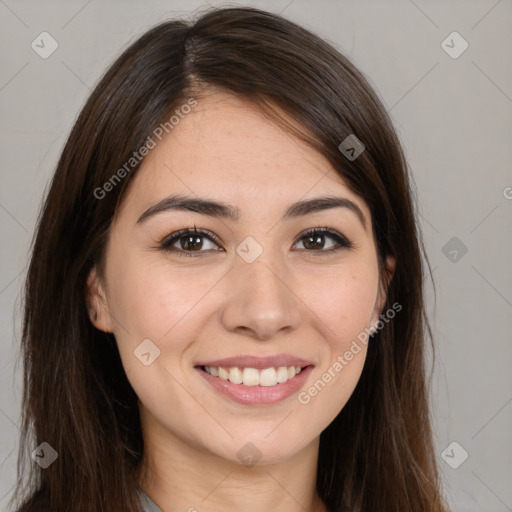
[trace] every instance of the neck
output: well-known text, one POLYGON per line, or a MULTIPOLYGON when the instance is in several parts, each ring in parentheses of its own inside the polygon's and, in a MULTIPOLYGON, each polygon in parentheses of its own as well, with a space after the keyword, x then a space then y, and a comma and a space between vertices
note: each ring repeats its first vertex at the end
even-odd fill
MULTIPOLYGON (((316 491, 316 478, 319 438, 289 459, 278 463, 260 464, 249 467, 225 459, 193 446, 173 435, 163 428, 158 429, 151 425, 151 436, 144 435, 145 452, 139 471, 138 479, 140 487, 165 512, 200 512, 204 510, 215 512, 230 510, 249 510, 253 512, 268 512, 268 510, 278 510, 282 512, 328 512, 316 491)), ((148 434, 147 430, 143 427, 143 433, 148 434)))

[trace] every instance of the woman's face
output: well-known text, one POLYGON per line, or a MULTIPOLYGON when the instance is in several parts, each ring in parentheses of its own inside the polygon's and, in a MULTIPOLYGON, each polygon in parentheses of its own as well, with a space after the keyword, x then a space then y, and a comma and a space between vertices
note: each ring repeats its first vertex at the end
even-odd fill
POLYGON ((247 103, 228 94, 216 93, 204 98, 150 151, 129 187, 111 231, 106 254, 104 279, 100 281, 94 270, 88 285, 99 317, 93 322, 99 329, 114 332, 126 374, 139 398, 142 422, 159 430, 162 436, 237 463, 261 458, 261 462, 283 462, 312 444, 345 405, 358 382, 366 356, 366 345, 357 338, 377 320, 385 299, 379 288, 378 264, 369 209, 363 200, 350 191, 323 156, 282 130, 247 103), (317 201, 325 197, 340 199, 338 206, 317 201), (196 228, 198 232, 170 238, 177 232, 196 228), (329 232, 306 232, 327 227, 329 232))

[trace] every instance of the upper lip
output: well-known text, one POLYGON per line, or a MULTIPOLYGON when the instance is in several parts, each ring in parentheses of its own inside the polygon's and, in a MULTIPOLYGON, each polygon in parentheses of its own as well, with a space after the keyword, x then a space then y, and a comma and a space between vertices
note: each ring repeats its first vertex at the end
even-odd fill
POLYGON ((298 358, 288 354, 278 354, 280 355, 261 357, 249 355, 244 355, 200 362, 195 365, 197 366, 220 367, 228 368, 235 367, 262 369, 274 367, 275 368, 281 367, 298 366, 303 367, 312 365, 312 363, 303 359, 298 358))

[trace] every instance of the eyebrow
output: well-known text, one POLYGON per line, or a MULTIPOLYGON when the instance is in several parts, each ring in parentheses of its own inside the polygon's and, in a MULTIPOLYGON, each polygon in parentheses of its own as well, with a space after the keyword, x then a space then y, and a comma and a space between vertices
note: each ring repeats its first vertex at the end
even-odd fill
MULTIPOLYGON (((217 218, 221 218, 234 221, 238 221, 241 216, 240 210, 235 206, 224 203, 206 199, 189 197, 177 195, 173 195, 165 198, 149 208, 139 217, 136 223, 141 224, 157 214, 170 211, 189 211, 217 218)), ((282 220, 286 220, 310 214, 335 208, 345 208, 352 212, 357 216, 366 231, 366 221, 363 213, 357 204, 350 200, 345 198, 334 196, 324 196, 300 201, 289 206, 283 215, 282 220)))

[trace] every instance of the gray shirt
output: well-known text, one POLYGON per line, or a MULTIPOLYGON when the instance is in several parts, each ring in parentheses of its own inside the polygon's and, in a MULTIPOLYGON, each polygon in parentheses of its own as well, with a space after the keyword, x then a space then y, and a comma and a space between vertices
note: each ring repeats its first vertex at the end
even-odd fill
POLYGON ((146 512, 163 512, 158 506, 144 491, 140 490, 139 489, 139 493, 141 498, 141 502, 143 506, 143 511, 146 512))

